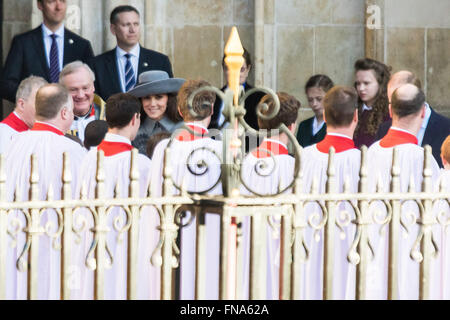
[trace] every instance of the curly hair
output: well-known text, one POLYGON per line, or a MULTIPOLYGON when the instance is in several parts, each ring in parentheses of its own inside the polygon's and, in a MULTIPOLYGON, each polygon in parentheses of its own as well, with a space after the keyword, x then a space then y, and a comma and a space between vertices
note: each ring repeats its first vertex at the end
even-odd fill
MULTIPOLYGON (((387 87, 391 74, 391 70, 392 68, 378 61, 368 58, 366 58, 357 60, 354 66, 355 72, 373 70, 374 74, 379 86, 379 90, 372 107, 373 112, 371 112, 368 119, 366 128, 362 128, 363 131, 371 135, 375 135, 379 127, 388 113, 388 107, 389 103, 387 91, 387 87)), ((358 100, 359 110, 358 114, 361 118, 363 101, 359 98, 358 100)), ((361 123, 359 123, 354 133, 359 132, 361 123)), ((356 82, 355 87, 356 89, 356 82)))
MULTIPOLYGON (((279 99, 280 103, 280 109, 278 113, 274 118, 267 120, 258 117, 258 124, 260 129, 265 129, 269 130, 278 128, 282 124, 289 126, 294 123, 297 119, 298 111, 301 107, 301 103, 295 97, 288 94, 284 92, 278 92, 277 95, 279 99)), ((275 102, 271 95, 267 94, 261 99, 260 104, 267 104, 268 109, 262 112, 262 114, 267 115, 271 114, 275 107, 275 102)))

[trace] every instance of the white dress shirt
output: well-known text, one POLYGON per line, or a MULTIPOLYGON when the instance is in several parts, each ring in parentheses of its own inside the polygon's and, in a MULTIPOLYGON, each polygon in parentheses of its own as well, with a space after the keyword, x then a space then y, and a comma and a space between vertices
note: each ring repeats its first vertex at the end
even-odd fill
POLYGON ((423 145, 422 144, 425 132, 426 129, 431 115, 431 109, 428 104, 429 103, 425 103, 426 110, 425 113, 425 118, 424 118, 420 129, 417 135, 418 143, 419 146, 423 145))
POLYGON ((56 35, 56 39, 58 48, 58 54, 59 70, 61 71, 63 67, 64 47, 64 24, 55 32, 52 31, 45 26, 45 24, 42 24, 43 36, 45 50, 47 62, 50 69, 50 53, 52 42, 53 41, 51 37, 53 33, 56 35))
POLYGON ((128 53, 132 56, 130 57, 132 66, 136 81, 136 85, 138 82, 138 70, 140 51, 140 47, 138 43, 134 48, 127 52, 117 46, 116 49, 116 58, 119 74, 119 76, 122 92, 125 92, 126 85, 125 84, 125 68, 127 59, 124 55, 128 53))

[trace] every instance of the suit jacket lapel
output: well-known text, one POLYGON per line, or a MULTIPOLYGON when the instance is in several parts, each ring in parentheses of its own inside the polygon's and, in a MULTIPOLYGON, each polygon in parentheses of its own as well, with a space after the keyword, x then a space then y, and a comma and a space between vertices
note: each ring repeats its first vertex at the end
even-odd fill
POLYGON ((111 82, 111 86, 114 92, 122 92, 122 90, 120 82, 120 74, 118 70, 116 55, 116 49, 112 49, 106 57, 106 62, 105 67, 108 71, 109 73, 109 77, 111 82))
POLYGON ((150 67, 150 63, 149 58, 145 51, 141 49, 143 48, 142 47, 138 47, 140 48, 139 60, 138 67, 138 73, 136 77, 136 83, 138 80, 138 76, 143 72, 148 71, 150 67))
POLYGON ((67 64, 72 61, 78 60, 75 54, 74 50, 76 47, 73 39, 72 39, 70 34, 66 28, 64 31, 64 41, 63 62, 63 67, 67 64))
POLYGON ((422 142, 422 146, 428 145, 426 144, 432 145, 433 135, 434 122, 436 121, 436 114, 430 106, 431 113, 427 126, 425 130, 424 136, 422 142))
POLYGON ((33 46, 36 51, 36 55, 38 58, 43 71, 46 75, 47 80, 49 80, 50 76, 49 75, 49 67, 48 67, 44 43, 42 29, 42 27, 40 26, 34 30, 32 38, 33 38, 34 45, 33 46))

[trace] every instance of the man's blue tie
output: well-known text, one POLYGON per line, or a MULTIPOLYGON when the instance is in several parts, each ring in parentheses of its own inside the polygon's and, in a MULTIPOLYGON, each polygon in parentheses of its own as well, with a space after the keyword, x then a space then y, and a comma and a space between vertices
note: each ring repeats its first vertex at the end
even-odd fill
POLYGON ((49 36, 52 38, 52 42, 50 52, 50 82, 53 83, 57 83, 59 80, 60 69, 59 71, 58 47, 56 39, 57 35, 53 34, 49 36))
POLYGON ((126 59, 127 59, 125 67, 125 92, 127 92, 133 88, 134 88, 136 82, 134 73, 130 58, 131 56, 129 53, 125 54, 126 59))

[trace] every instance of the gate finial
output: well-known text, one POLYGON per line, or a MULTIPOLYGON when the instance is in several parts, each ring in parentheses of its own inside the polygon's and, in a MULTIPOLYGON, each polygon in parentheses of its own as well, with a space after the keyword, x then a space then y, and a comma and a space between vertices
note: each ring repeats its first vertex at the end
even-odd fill
POLYGON ((230 89, 234 92, 234 105, 238 104, 240 85, 240 70, 244 63, 244 59, 243 56, 244 50, 236 27, 233 27, 229 38, 224 51, 226 56, 225 61, 228 71, 228 85, 230 89))

